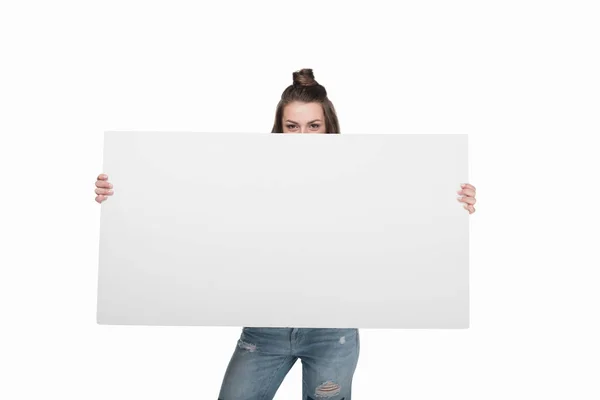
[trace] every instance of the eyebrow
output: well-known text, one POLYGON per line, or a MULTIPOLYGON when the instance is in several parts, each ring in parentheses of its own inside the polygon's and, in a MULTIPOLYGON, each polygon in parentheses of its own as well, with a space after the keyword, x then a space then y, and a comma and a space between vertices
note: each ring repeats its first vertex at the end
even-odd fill
MULTIPOLYGON (((287 119, 286 122, 290 122, 295 124, 299 124, 297 122, 287 119)), ((315 120, 308 122, 310 124, 314 122, 321 121, 320 119, 315 119, 315 120)))

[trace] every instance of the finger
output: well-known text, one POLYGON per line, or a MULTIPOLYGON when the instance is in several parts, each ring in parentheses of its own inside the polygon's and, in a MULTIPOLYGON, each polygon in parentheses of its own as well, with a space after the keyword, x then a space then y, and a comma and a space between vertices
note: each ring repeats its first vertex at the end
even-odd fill
POLYGON ((107 197, 102 195, 98 195, 97 197, 96 195, 96 199, 95 197, 96 202, 101 203, 107 199, 107 197))
POLYGON ((456 192, 459 194, 463 194, 468 196, 475 197, 476 193, 474 190, 470 189, 466 188, 468 189, 462 189, 456 192))
POLYGON ((97 188, 96 190, 95 188, 95 193, 99 195, 109 196, 113 194, 115 192, 111 189, 107 189, 97 188))
POLYGON ((475 204, 477 200, 475 198, 466 196, 462 196, 462 197, 457 198, 458 201, 467 203, 468 204, 473 205, 475 204))
POLYGON ((471 214, 475 212, 475 210, 473 206, 466 204, 462 207, 465 209, 470 213, 468 214, 471 214))
POLYGON ((471 189, 475 191, 476 191, 476 188, 472 185, 468 183, 463 183, 462 185, 461 183, 461 188, 466 188, 471 189))
POLYGON ((111 183, 107 181, 98 180, 97 182, 96 180, 96 187, 103 188, 111 188, 113 187, 112 183, 111 183))
POLYGON ((100 174, 97 179, 100 180, 108 180, 108 175, 106 174, 100 174))

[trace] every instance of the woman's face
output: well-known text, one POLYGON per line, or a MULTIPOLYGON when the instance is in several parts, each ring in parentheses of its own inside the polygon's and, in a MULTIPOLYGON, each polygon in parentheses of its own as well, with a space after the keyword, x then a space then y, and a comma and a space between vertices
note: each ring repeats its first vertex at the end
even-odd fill
POLYGON ((313 102, 309 103, 297 102, 292 102, 285 106, 283 112, 283 133, 326 133, 326 129, 323 109, 320 103, 313 102))

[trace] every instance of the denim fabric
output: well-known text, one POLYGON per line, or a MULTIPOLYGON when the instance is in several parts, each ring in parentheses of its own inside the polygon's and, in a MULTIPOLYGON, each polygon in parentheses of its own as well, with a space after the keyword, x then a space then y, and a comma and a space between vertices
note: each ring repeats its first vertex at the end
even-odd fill
POLYGON ((358 329, 300 328, 253 328, 245 327, 242 332, 225 374, 218 400, 271 400, 285 377, 296 361, 300 359, 302 363, 303 400, 351 400, 351 387, 353 375, 358 361, 360 345, 358 329))

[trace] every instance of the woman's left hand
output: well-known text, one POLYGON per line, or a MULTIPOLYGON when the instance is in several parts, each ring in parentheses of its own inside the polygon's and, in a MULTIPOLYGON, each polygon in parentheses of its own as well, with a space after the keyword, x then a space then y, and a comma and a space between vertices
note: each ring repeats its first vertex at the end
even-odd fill
POLYGON ((475 212, 474 204, 477 202, 475 198, 476 194, 476 188, 472 185, 467 183, 461 185, 461 190, 456 191, 461 196, 457 198, 458 201, 466 203, 463 207, 471 214, 475 212))

